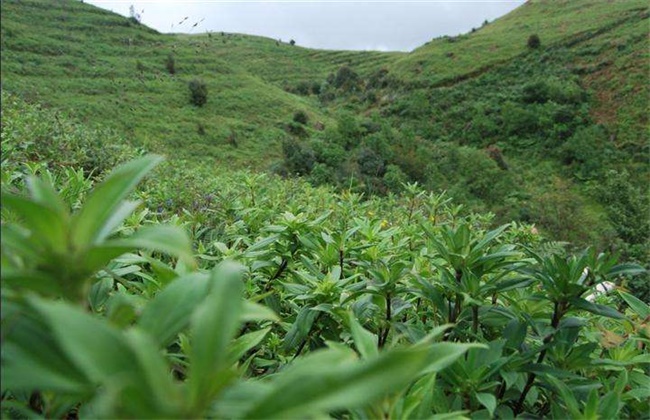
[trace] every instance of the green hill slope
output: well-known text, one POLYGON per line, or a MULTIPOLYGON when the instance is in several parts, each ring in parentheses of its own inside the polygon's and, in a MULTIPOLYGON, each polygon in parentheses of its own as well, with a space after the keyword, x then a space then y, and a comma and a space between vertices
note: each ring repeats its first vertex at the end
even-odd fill
POLYGON ((430 190, 446 190, 472 210, 495 212, 498 221, 521 220, 538 225, 553 238, 616 248, 647 259, 649 158, 648 137, 649 74, 648 4, 641 0, 610 2, 597 0, 559 1, 531 1, 507 15, 463 36, 439 38, 409 53, 390 53, 312 50, 261 37, 214 32, 197 35, 162 35, 136 22, 80 2, 2 1, 2 86, 5 91, 73 115, 77 121, 115 128, 135 146, 166 154, 183 166, 202 163, 227 170, 245 167, 265 171, 273 166, 281 172, 302 174, 315 184, 328 183, 371 193, 399 192, 404 181, 417 181, 430 190), (201 108, 189 104, 188 81, 203 78, 208 88, 208 103, 201 108), (531 34, 542 40, 538 48, 527 46, 531 34), (307 124, 293 121, 302 110, 307 124))
MULTIPOLYGON (((264 71, 249 71, 248 66, 240 65, 223 54, 234 49, 244 53, 241 59, 245 63, 245 49, 240 47, 240 39, 246 38, 248 52, 255 49, 256 41, 251 37, 227 36, 225 44, 217 38, 162 35, 130 20, 79 2, 11 1, 2 3, 2 78, 3 88, 56 108, 70 110, 81 120, 115 127, 130 136, 136 144, 169 153, 182 153, 188 156, 207 156, 230 165, 250 165, 268 161, 280 150, 278 140, 282 136, 284 123, 299 109, 314 115, 315 120, 327 120, 309 100, 293 95, 263 80, 264 71), (203 108, 192 107, 188 101, 188 81, 197 77, 203 78, 208 85, 209 101, 203 108), (170 74, 165 65, 170 53, 174 57, 175 74, 170 74), (238 148, 231 146, 234 137, 238 148)), ((281 49, 290 52, 302 50, 282 44, 281 49)))
POLYGON ((531 0, 507 15, 478 29, 474 32, 455 37, 442 37, 432 41, 396 61, 392 67, 402 78, 429 85, 451 80, 459 76, 485 70, 491 66, 515 58, 526 51, 526 41, 530 35, 537 34, 545 46, 572 43, 629 22, 639 20, 640 14, 647 13, 648 5, 644 0, 621 1, 567 0, 552 1, 542 0, 531 0))

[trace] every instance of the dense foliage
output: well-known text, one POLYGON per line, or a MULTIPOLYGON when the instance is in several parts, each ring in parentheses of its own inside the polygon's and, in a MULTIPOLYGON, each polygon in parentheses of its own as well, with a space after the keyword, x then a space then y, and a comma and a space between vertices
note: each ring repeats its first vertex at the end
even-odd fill
MULTIPOLYGON (((594 53, 592 45, 569 46, 560 44, 535 50, 455 84, 428 87, 404 86, 386 68, 364 79, 345 66, 330 75, 321 90, 320 99, 327 102, 337 97, 340 104, 357 103, 357 108, 373 110, 362 119, 349 111, 339 113, 337 127, 312 132, 308 139, 304 133, 285 144, 283 165, 280 172, 303 175, 316 184, 329 183, 373 194, 399 193, 403 181, 416 181, 431 191, 448 191, 456 201, 479 211, 493 211, 501 223, 511 220, 534 223, 554 238, 582 245, 594 243, 643 262, 650 256, 650 196, 646 193, 650 178, 647 130, 600 123, 595 117, 596 92, 587 89, 583 80, 586 69, 579 64, 580 58, 594 53)), ((641 95, 647 105, 647 88, 641 95)))
POLYGON ((650 254, 648 106, 648 2, 531 1, 508 16, 461 36, 438 38, 409 53, 318 51, 274 40, 236 34, 164 35, 143 26, 134 8, 127 19, 79 1, 6 0, 1 3, 2 118, 1 299, 1 410, 3 418, 556 418, 647 418, 650 411, 650 277, 646 268, 650 254))
POLYGON ((73 152, 95 133, 70 125, 69 147, 43 162, 37 154, 22 153, 20 144, 30 145, 29 130, 50 124, 46 117, 36 121, 27 113, 3 114, 2 146, 9 151, 2 168, 2 410, 5 417, 276 418, 328 415, 337 418, 472 418, 530 416, 609 418, 640 418, 648 412, 649 306, 626 291, 627 281, 644 269, 591 250, 571 256, 560 243, 547 242, 529 225, 513 223, 492 229, 493 216, 469 213, 442 194, 427 193, 415 184, 405 184, 402 195, 365 199, 358 194, 247 173, 210 173, 210 168, 164 167, 164 174, 134 187, 161 159, 151 154, 89 178, 80 167, 86 156, 73 152), (611 295, 599 295, 596 290, 608 280, 617 286, 611 295))
POLYGON ((504 17, 467 34, 437 38, 409 53, 312 50, 266 38, 224 33, 185 35, 160 34, 137 22, 78 1, 8 0, 2 2, 1 72, 3 90, 74 115, 80 121, 114 128, 134 146, 170 156, 176 165, 227 167, 305 176, 315 185, 328 184, 368 194, 399 193, 404 182, 417 182, 429 191, 445 191, 473 211, 495 213, 497 224, 515 220, 536 225, 545 235, 580 246, 592 244, 640 262, 648 261, 650 229, 647 186, 650 182, 647 107, 650 95, 647 70, 650 58, 647 33, 648 5, 642 0, 617 1, 577 0, 556 5, 554 1, 533 0, 504 17), (188 84, 197 78, 205 82, 195 95, 197 107, 188 100, 188 84), (538 49, 526 47, 532 34, 541 40, 538 49))

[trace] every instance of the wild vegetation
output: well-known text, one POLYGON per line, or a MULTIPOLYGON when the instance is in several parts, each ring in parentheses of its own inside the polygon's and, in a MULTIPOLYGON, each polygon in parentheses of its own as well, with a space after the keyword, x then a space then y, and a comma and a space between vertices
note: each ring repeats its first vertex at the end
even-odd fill
POLYGON ((9 418, 420 418, 646 418, 650 410, 649 199, 647 4, 643 2, 531 1, 507 16, 464 35, 439 38, 410 53, 393 53, 310 50, 290 42, 234 34, 162 35, 142 25, 135 9, 127 19, 75 1, 2 1, 2 210, 2 370, 2 416, 9 418))
MULTIPOLYGON (((193 173, 168 171, 134 188, 162 160, 149 154, 108 171, 85 174, 87 141, 99 134, 61 119, 59 130, 68 134, 66 147, 43 160, 38 153, 48 138, 38 137, 30 145, 19 135, 50 126, 52 114, 4 96, 3 102, 14 102, 23 112, 3 113, 2 274, 2 408, 4 417, 153 417, 282 418, 328 414, 336 418, 460 418, 534 416, 609 418, 640 418, 648 411, 648 305, 624 290, 630 279, 645 270, 636 264, 617 264, 614 258, 590 249, 572 256, 561 243, 547 242, 530 225, 511 223, 492 230, 492 216, 466 212, 446 195, 427 192, 415 184, 406 185, 404 195, 363 200, 361 195, 247 172, 204 175, 200 167, 193 173), (599 295, 596 288, 608 280, 618 285, 613 295, 599 295), (178 189, 180 183, 197 186, 197 190, 178 189)), ((130 158, 129 146, 95 157, 98 163, 130 158)))

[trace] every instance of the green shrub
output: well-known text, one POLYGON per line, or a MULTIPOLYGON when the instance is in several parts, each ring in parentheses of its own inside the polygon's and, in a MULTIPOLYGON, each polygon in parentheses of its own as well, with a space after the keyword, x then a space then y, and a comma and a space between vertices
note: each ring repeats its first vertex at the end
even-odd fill
POLYGON ((334 168, 340 166, 346 158, 347 154, 344 148, 338 143, 330 141, 326 139, 324 140, 316 139, 311 142, 311 147, 315 152, 317 161, 334 168))
POLYGON ((385 170, 385 163, 381 156, 371 149, 366 147, 362 147, 357 153, 357 162, 359 166, 359 169, 362 174, 377 177, 383 177, 385 170))
POLYGON ((170 75, 174 75, 176 72, 176 65, 174 56, 171 54, 169 54, 166 59, 165 64, 167 71, 170 75))
POLYGON ((534 35, 530 35, 527 41, 527 44, 528 48, 532 49, 536 49, 540 47, 541 45, 541 41, 538 35, 536 34, 532 34, 534 35))
POLYGON ((393 192, 399 192, 403 190, 404 186, 408 181, 408 176, 396 165, 387 165, 385 173, 383 177, 383 181, 388 189, 393 192))
POLYGON ((293 120, 286 124, 285 128, 288 133, 295 136, 300 137, 305 137, 307 136, 307 132, 304 125, 293 120))
POLYGON ((306 175, 310 173, 316 162, 316 157, 314 152, 309 145, 303 143, 293 139, 283 141, 283 150, 285 167, 290 174, 301 175, 306 175))
POLYGON ((296 85, 295 89, 295 92, 301 95, 310 95, 311 85, 309 82, 305 81, 301 81, 296 85))
POLYGON ((335 88, 343 90, 349 92, 358 90, 360 87, 361 80, 358 74, 349 67, 345 65, 338 69, 337 73, 332 78, 332 84, 335 88))
POLYGON ((338 120, 338 130, 343 147, 347 150, 351 150, 354 146, 358 144, 362 137, 364 132, 356 118, 351 113, 343 113, 338 120))
POLYGON ((385 68, 381 68, 369 76, 368 81, 366 85, 366 89, 383 89, 388 88, 390 84, 389 71, 385 68))
POLYGON ((86 127, 58 112, 42 108, 38 105, 29 104, 16 96, 8 94, 2 90, 2 123, 1 127, 2 145, 2 169, 8 173, 25 171, 26 164, 48 168, 56 174, 67 168, 81 168, 87 174, 97 177, 118 164, 136 156, 139 151, 113 130, 101 127, 95 129, 86 127))
POLYGON ((316 163, 312 169, 308 178, 310 183, 317 186, 320 185, 332 184, 335 180, 334 170, 330 167, 322 163, 316 163))
POLYGON ((198 107, 201 107, 207 103, 208 93, 207 84, 201 79, 196 78, 191 80, 188 85, 190 93, 190 103, 198 107))
POLYGON ((601 126, 590 126, 585 128, 581 127, 561 146, 559 151, 564 164, 570 165, 574 176, 583 181, 603 177, 602 169, 613 157, 614 150, 609 143, 607 134, 601 126))
POLYGON ((306 112, 302 110, 300 110, 295 113, 293 117, 293 121, 297 123, 302 125, 306 125, 308 122, 309 118, 306 112))

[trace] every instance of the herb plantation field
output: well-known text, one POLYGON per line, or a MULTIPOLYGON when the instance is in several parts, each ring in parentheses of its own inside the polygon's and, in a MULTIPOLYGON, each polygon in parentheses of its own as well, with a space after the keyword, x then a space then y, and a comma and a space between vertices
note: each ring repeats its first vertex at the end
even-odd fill
POLYGON ((647 273, 642 267, 592 249, 574 252, 563 243, 547 241, 532 225, 516 223, 494 226, 494 215, 472 213, 445 194, 426 192, 416 184, 405 184, 402 194, 378 198, 250 172, 222 172, 211 166, 180 167, 113 139, 111 148, 94 148, 90 145, 115 134, 90 129, 3 94, 2 145, 2 412, 4 418, 435 418, 645 418, 649 411, 650 307, 630 292, 629 284, 647 273), (614 286, 608 295, 596 292, 605 281, 614 286))

